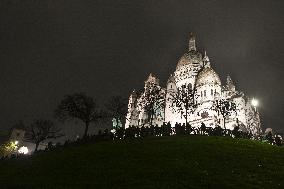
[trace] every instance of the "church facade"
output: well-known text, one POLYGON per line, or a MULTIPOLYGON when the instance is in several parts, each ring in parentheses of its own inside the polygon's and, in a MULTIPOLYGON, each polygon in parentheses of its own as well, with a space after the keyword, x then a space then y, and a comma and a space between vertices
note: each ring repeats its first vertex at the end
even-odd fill
MULTIPOLYGON (((161 87, 158 78, 151 73, 145 82, 144 91, 139 92, 133 91, 129 98, 128 109, 126 120, 125 128, 132 126, 137 126, 137 127, 153 125, 160 125, 164 122, 170 122, 173 127, 177 123, 184 123, 187 121, 193 127, 200 127, 202 122, 208 127, 213 127, 220 126, 227 129, 233 129, 236 125, 243 131, 258 134, 260 131, 260 118, 256 107, 253 107, 250 100, 243 92, 237 91, 235 86, 230 76, 227 76, 225 84, 222 84, 219 76, 214 70, 206 53, 202 54, 197 50, 195 36, 191 33, 189 37, 189 44, 187 52, 179 59, 176 69, 170 76, 165 87, 161 87), (151 123, 149 121, 149 114, 145 107, 145 97, 154 85, 157 89, 160 102, 162 99, 162 105, 158 106, 154 101, 155 108, 152 112, 151 123), (184 90, 188 90, 185 94, 192 97, 191 101, 183 101, 183 103, 190 102, 188 106, 183 106, 174 99, 174 97, 179 97, 184 90), (226 115, 222 114, 222 108, 216 109, 218 102, 229 102, 236 107, 228 110, 226 115), (182 107, 187 107, 183 111, 182 107)), ((190 98, 186 96, 185 98, 190 98)))

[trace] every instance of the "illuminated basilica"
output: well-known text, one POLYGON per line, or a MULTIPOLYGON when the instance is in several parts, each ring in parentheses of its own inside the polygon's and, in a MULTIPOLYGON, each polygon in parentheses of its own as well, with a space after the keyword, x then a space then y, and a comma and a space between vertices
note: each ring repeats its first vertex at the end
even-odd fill
POLYGON ((188 123, 193 127, 200 127, 201 123, 203 123, 208 127, 220 126, 232 130, 235 126, 239 126, 242 131, 249 132, 257 135, 260 131, 260 121, 259 114, 256 107, 252 106, 250 99, 244 95, 244 93, 236 90, 234 83, 229 75, 227 76, 225 84, 222 84, 219 76, 213 69, 208 56, 206 53, 202 54, 197 50, 195 36, 191 33, 189 37, 189 44, 187 52, 180 58, 177 64, 175 72, 169 77, 165 89, 159 85, 159 79, 151 73, 145 82, 144 91, 139 93, 133 91, 129 98, 128 109, 126 120, 125 128, 132 126, 149 126, 149 120, 146 112, 141 103, 144 94, 151 83, 159 86, 164 97, 164 106, 154 113, 155 114, 152 120, 152 125, 160 125, 164 122, 170 122, 173 127, 177 123, 185 123, 186 119, 184 115, 182 115, 180 111, 176 111, 170 98, 181 89, 185 87, 194 91, 194 107, 187 117, 188 123), (222 116, 216 109, 212 108, 218 100, 229 101, 235 104, 234 112, 226 116, 222 116))

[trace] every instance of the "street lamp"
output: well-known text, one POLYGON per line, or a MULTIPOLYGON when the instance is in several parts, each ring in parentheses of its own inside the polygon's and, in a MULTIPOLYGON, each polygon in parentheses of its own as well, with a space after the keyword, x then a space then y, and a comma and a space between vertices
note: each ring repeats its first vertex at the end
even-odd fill
POLYGON ((252 106, 255 108, 255 112, 256 111, 256 107, 257 107, 259 103, 257 99, 253 98, 251 101, 252 106))
POLYGON ((256 110, 257 106, 258 108, 259 102, 257 99, 253 98, 251 101, 251 105, 254 107, 255 115, 256 122, 257 126, 257 134, 260 135, 261 135, 262 131, 261 132, 260 121, 259 114, 256 110))
POLYGON ((26 154, 24 155, 28 154, 29 151, 27 147, 23 146, 19 148, 18 153, 22 154, 26 154))

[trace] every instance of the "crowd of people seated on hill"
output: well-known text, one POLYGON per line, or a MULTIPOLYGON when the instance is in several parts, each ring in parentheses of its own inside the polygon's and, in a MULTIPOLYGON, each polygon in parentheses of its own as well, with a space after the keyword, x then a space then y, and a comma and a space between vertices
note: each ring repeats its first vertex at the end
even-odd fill
POLYGON ((201 123, 200 127, 193 127, 189 124, 182 123, 176 123, 174 127, 171 127, 171 125, 169 122, 167 123, 164 122, 160 127, 158 125, 154 126, 153 125, 149 127, 145 126, 138 127, 134 126, 130 126, 130 127, 125 129, 120 127, 121 128, 116 129, 116 131, 113 135, 114 140, 115 139, 119 139, 143 137, 152 136, 160 136, 181 135, 197 135, 218 136, 229 136, 237 138, 251 138, 254 136, 250 133, 248 133, 240 131, 239 127, 235 127, 234 131, 227 129, 222 129, 219 125, 214 128, 210 127, 206 127, 205 123, 201 123))
POLYGON ((135 126, 131 126, 125 129, 121 127, 116 129, 114 133, 111 133, 111 137, 113 140, 120 139, 139 138, 143 138, 149 136, 165 136, 178 135, 176 136, 185 135, 196 135, 219 136, 227 136, 235 138, 255 139, 258 140, 266 141, 271 144, 281 146, 283 142, 282 143, 282 138, 278 135, 274 135, 270 133, 260 136, 255 136, 251 133, 247 132, 244 132, 240 130, 239 126, 237 126, 232 130, 228 129, 224 129, 217 125, 216 127, 208 127, 203 123, 201 123, 200 127, 193 127, 189 124, 182 123, 176 123, 174 127, 171 127, 171 124, 169 122, 167 123, 164 122, 161 126, 155 125, 157 126, 143 126, 139 127, 135 126))
MULTIPOLYGON (((174 123, 176 124, 173 128, 170 123, 165 122, 160 126, 156 125, 148 126, 143 126, 139 127, 135 126, 131 126, 125 129, 125 128, 120 127, 111 131, 107 130, 107 129, 102 132, 100 130, 97 135, 88 136, 87 138, 79 139, 74 143, 80 143, 88 141, 114 140, 129 139, 151 137, 171 136, 174 135, 178 136, 187 135, 195 135, 216 136, 226 136, 236 138, 253 139, 265 141, 271 144, 281 146, 283 143, 282 138, 277 135, 270 133, 260 136, 255 136, 251 133, 241 131, 237 125, 233 130, 228 129, 224 129, 219 126, 214 127, 208 127, 203 123, 198 127, 193 127, 189 124, 174 123)), ((69 144, 68 140, 65 144, 69 144)))

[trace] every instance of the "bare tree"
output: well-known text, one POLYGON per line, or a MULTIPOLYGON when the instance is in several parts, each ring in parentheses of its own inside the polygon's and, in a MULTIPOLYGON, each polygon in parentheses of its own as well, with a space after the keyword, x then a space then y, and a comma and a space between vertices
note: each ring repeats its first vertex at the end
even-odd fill
POLYGON ((127 112, 127 103, 126 99, 125 99, 120 96, 112 96, 109 100, 105 105, 105 106, 107 110, 108 115, 116 120, 116 129, 118 129, 119 124, 119 120, 120 121, 124 120, 127 112))
POLYGON ((39 144, 44 141, 50 139, 55 139, 63 136, 65 135, 61 133, 61 129, 56 127, 52 121, 43 119, 38 119, 33 122, 28 129, 26 135, 26 139, 31 142, 35 143, 36 147, 35 146, 35 151, 39 150, 38 149, 39 144))
POLYGON ((227 117, 233 115, 231 114, 236 113, 236 104, 230 100, 228 99, 222 99, 214 101, 212 108, 214 110, 218 113, 219 116, 221 114, 224 121, 223 125, 225 129, 226 129, 226 128, 225 124, 226 120, 227 117))
POLYGON ((141 97, 138 103, 138 107, 139 106, 147 113, 148 123, 152 126, 153 119, 159 115, 164 109, 165 105, 165 93, 162 89, 161 87, 154 83, 148 83, 147 87, 141 97))
POLYGON ((72 95, 66 95, 64 98, 60 103, 55 111, 55 114, 56 118, 62 121, 77 119, 82 121, 85 123, 84 138, 87 137, 89 127, 90 123, 97 121, 98 121, 98 119, 102 118, 102 112, 98 111, 98 108, 96 103, 92 97, 87 96, 83 93, 76 93, 72 95))
POLYGON ((190 86, 186 87, 185 85, 180 88, 177 89, 179 90, 175 93, 171 93, 171 94, 168 100, 170 101, 170 106, 174 112, 178 112, 179 113, 185 118, 187 124, 189 115, 193 112, 195 107, 195 103, 194 90, 192 90, 190 86))

